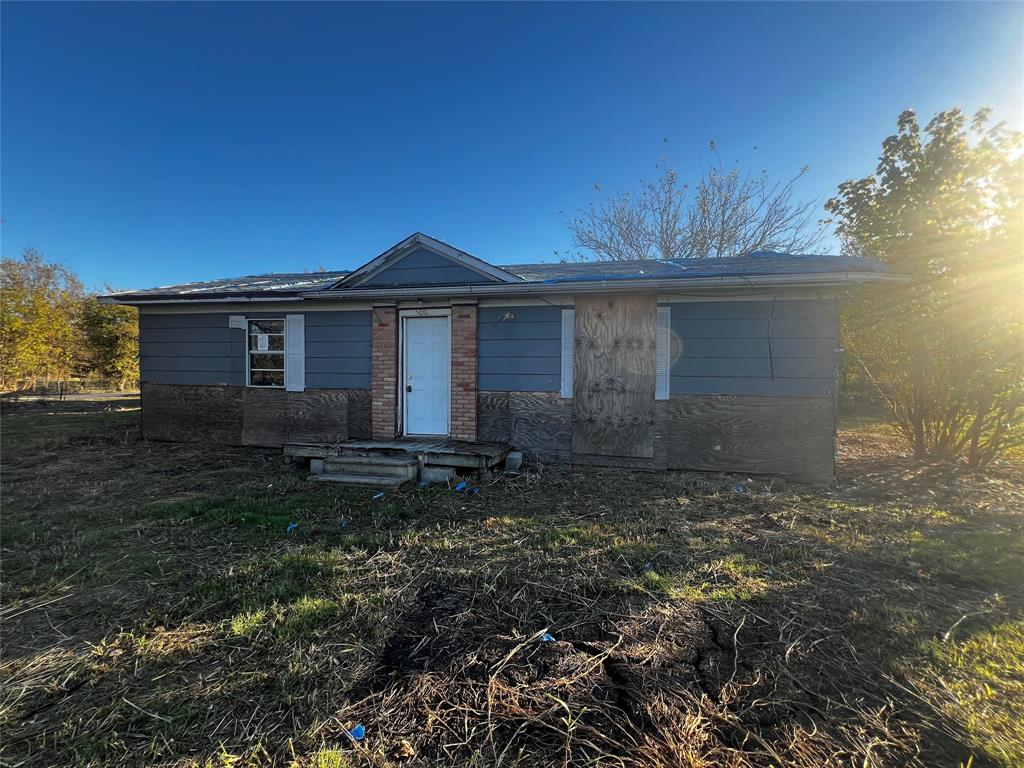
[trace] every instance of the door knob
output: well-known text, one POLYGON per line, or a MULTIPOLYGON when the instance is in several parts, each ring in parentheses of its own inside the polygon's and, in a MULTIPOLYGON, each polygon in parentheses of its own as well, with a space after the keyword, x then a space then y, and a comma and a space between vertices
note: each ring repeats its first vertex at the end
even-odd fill
POLYGON ((411 384, 407 384, 406 389, 407 392, 409 392, 413 391, 413 388, 411 384))

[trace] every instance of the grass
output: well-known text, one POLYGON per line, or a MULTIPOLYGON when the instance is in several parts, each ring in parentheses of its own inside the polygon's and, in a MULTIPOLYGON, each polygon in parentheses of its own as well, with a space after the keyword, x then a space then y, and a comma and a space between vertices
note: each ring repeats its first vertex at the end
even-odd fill
POLYGON ((751 492, 734 493, 736 478, 694 473, 651 475, 592 469, 500 477, 471 497, 440 487, 401 491, 374 502, 372 492, 312 484, 272 451, 150 443, 138 436, 138 410, 70 412, 31 407, 3 415, 0 754, 3 765, 320 766, 747 766, 1018 765, 1024 762, 1024 520, 1024 470, 1011 462, 983 474, 913 463, 877 421, 860 420, 841 434, 840 481, 832 489, 743 480, 751 492), (365 726, 365 740, 347 735, 358 722, 365 726))

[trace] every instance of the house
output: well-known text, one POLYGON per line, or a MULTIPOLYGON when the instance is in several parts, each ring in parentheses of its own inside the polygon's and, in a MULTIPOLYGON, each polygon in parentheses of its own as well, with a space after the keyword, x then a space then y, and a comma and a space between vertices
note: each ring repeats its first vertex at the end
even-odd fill
POLYGON ((351 272, 272 274, 110 294, 103 301, 139 307, 143 431, 147 438, 267 446, 298 442, 336 443, 352 439, 392 440, 405 436, 443 436, 470 441, 505 441, 540 461, 656 469, 691 469, 769 473, 820 482, 833 477, 839 337, 838 291, 854 283, 900 281, 871 259, 762 252, 731 259, 495 265, 418 232, 351 272))

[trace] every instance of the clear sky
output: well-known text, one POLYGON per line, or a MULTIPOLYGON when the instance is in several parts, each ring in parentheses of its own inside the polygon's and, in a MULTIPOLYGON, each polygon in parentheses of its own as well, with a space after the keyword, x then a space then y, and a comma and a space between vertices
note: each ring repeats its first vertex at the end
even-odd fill
POLYGON ((869 3, 589 5, 399 5, 193 3, 77 4, 4 2, 2 6, 2 252, 16 257, 27 244, 70 266, 91 286, 142 287, 241 274, 357 266, 418 229, 496 263, 549 260, 569 243, 562 213, 591 203, 596 181, 606 190, 631 188, 667 151, 687 178, 714 138, 726 159, 780 178, 811 165, 798 194, 823 201, 845 179, 868 174, 901 109, 915 107, 924 121, 940 108, 993 106, 1013 127, 1022 127, 1024 5, 987 3, 869 3))

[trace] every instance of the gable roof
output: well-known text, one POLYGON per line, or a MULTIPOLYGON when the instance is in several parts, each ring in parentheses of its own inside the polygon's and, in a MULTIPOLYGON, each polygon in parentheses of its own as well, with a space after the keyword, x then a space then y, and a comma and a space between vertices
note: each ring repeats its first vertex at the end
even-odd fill
POLYGON ((114 293, 100 299, 107 303, 140 304, 153 302, 238 301, 296 299, 362 299, 382 297, 420 297, 454 295, 513 295, 522 293, 612 291, 619 290, 668 292, 692 288, 832 286, 855 282, 904 282, 909 278, 889 273, 884 263, 859 256, 801 255, 761 251, 733 258, 539 263, 496 266, 421 233, 415 233, 356 270, 309 273, 282 273, 217 280, 114 293), (482 277, 479 282, 453 284, 435 281, 418 284, 371 284, 372 279, 419 249, 429 250, 482 277))
POLYGON ((495 266, 439 240, 417 232, 388 249, 378 256, 350 273, 329 288, 333 290, 356 287, 366 283, 376 275, 397 264, 408 255, 421 248, 431 251, 494 282, 509 283, 520 282, 521 278, 501 268, 495 266))

